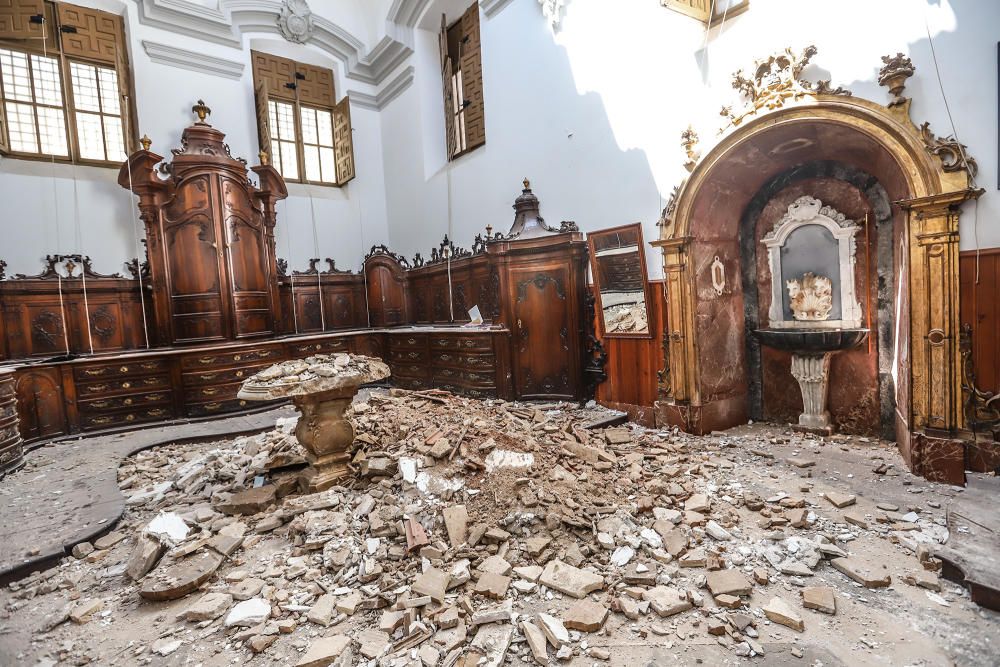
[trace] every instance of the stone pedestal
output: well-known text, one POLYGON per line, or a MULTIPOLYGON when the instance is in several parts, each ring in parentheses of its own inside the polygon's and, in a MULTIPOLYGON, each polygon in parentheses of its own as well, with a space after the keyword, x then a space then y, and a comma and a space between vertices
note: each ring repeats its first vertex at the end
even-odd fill
POLYGON ((303 473, 299 484, 305 492, 316 492, 325 490, 347 477, 350 473, 348 466, 354 437, 354 427, 344 415, 361 385, 386 378, 390 373, 388 366, 379 359, 359 355, 340 354, 336 355, 318 355, 304 359, 283 362, 262 371, 244 382, 238 395, 240 399, 259 400, 272 400, 289 397, 301 414, 296 427, 296 437, 306 451, 306 458, 310 465, 303 473))
POLYGON ((315 492, 325 490, 351 474, 347 465, 351 458, 350 450, 354 440, 354 429, 352 423, 343 416, 359 389, 356 385, 319 393, 293 397, 293 403, 301 413, 295 432, 298 440, 306 450, 306 458, 310 465, 299 480, 304 492, 315 492))
POLYGON ((799 384, 803 401, 803 412, 800 416, 797 430, 828 435, 832 433, 830 414, 827 407, 830 362, 833 352, 807 354, 795 352, 792 356, 791 372, 799 384))

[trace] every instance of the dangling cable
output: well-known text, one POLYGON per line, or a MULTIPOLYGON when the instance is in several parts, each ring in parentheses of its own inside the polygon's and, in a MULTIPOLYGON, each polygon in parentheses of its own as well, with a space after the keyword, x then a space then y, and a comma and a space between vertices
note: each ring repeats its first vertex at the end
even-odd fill
MULTIPOLYGON (((299 333, 297 314, 297 302, 295 298, 295 273, 294 268, 288 266, 289 271, 288 275, 290 282, 290 288, 292 305, 293 325, 295 334, 299 333)), ((286 250, 288 257, 288 262, 291 262, 291 223, 286 223, 287 230, 286 243, 286 250)), ((285 218, 287 218, 287 203, 283 201, 276 202, 276 210, 279 203, 285 209, 285 218)))
MULTIPOLYGON (((968 176, 970 186, 973 190, 977 187, 975 175, 970 167, 964 146, 960 141, 944 88, 927 16, 925 8, 924 16, 925 28, 939 88, 952 131, 952 136, 968 176)), ((975 284, 979 285, 980 265, 980 256, 981 250, 979 246, 978 227, 978 197, 974 202, 974 238, 976 245, 976 259, 975 284)))
MULTIPOLYGON (((317 265, 316 270, 318 293, 321 321, 321 330, 326 331, 325 320, 324 303, 321 272, 317 265)), ((314 242, 314 254, 318 256, 319 252, 318 231, 317 231, 314 202, 310 187, 308 190, 311 212, 313 238, 314 242)))
POLYGON ((73 186, 74 202, 76 247, 80 254, 82 286, 84 303, 85 317, 89 348, 92 355, 94 354, 94 349, 92 335, 87 287, 87 276, 86 263, 84 262, 83 245, 79 215, 78 184, 75 169, 75 164, 71 168, 73 176, 73 186))
MULTIPOLYGON (((51 179, 55 214, 56 248, 58 261, 62 260, 62 246, 58 194, 56 179, 56 162, 54 153, 50 153, 51 179)), ((66 318, 64 296, 62 286, 62 276, 58 269, 54 267, 57 277, 57 286, 60 305, 60 316, 66 356, 70 355, 70 348, 66 318)), ((48 31, 45 18, 43 13, 42 20, 42 35, 43 57, 48 61, 47 48, 48 31)), ((65 104, 66 83, 61 73, 63 101, 65 104)), ((38 136, 39 144, 39 150, 42 150, 40 131, 38 136)), ((68 134, 66 139, 68 147, 68 134)))
MULTIPOLYGON (((138 282, 145 345, 146 349, 150 348, 146 310, 142 277, 142 255, 139 251, 141 246, 138 228, 138 221, 135 211, 136 205, 132 198, 134 194, 133 188, 131 164, 131 155, 126 148, 126 163, 128 175, 129 189, 127 197, 131 217, 134 245, 134 249, 136 253, 136 278, 138 282)), ((130 131, 128 125, 130 102, 128 95, 123 95, 125 106, 122 116, 124 124, 125 138, 126 143, 130 131)))

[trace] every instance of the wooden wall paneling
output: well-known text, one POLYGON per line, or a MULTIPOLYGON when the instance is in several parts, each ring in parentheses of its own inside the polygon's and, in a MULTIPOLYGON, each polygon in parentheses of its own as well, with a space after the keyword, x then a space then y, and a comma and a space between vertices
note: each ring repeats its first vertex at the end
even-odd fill
POLYGON ((977 251, 967 251, 960 253, 959 265, 960 285, 960 315, 962 324, 971 325, 973 363, 978 389, 1000 394, 1000 247, 978 251, 978 283, 977 279, 977 251))

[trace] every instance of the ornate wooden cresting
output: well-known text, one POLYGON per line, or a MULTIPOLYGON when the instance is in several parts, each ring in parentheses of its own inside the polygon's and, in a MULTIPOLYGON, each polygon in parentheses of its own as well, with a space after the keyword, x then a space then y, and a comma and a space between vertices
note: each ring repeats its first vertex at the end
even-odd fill
POLYGON ((159 165, 164 158, 150 151, 148 140, 143 141, 143 149, 131 155, 119 173, 118 184, 138 194, 140 214, 145 226, 152 287, 152 300, 157 342, 162 345, 193 344, 273 335, 281 315, 274 238, 275 202, 288 196, 283 180, 274 168, 266 164, 252 168, 260 183, 255 187, 248 178, 246 161, 232 156, 223 134, 205 121, 211 110, 200 101, 192 109, 199 119, 182 133, 181 148, 172 150, 173 161, 159 165))
MULTIPOLYGON (((910 119, 910 99, 904 96, 905 81, 916 69, 903 54, 884 58, 878 82, 888 88, 893 98, 884 106, 830 87, 829 82, 809 83, 800 74, 817 50, 810 46, 798 53, 789 49, 755 63, 752 73, 736 72, 732 86, 745 96, 742 109, 722 108, 727 121, 714 147, 698 156, 690 132, 682 138, 691 173, 670 198, 660 221, 661 238, 652 244, 662 249, 668 311, 665 338, 666 366, 661 375, 660 418, 698 432, 735 424, 746 417, 733 400, 727 405, 714 378, 705 379, 708 350, 699 347, 721 336, 708 328, 725 306, 725 295, 702 289, 711 259, 705 257, 714 241, 698 236, 706 218, 706 202, 727 199, 718 190, 718 174, 737 167, 742 152, 756 146, 772 169, 781 168, 775 155, 783 155, 785 169, 810 160, 872 161, 868 168, 891 192, 902 218, 894 243, 898 257, 901 297, 895 305, 903 330, 897 386, 897 441, 913 470, 953 481, 962 481, 961 448, 954 443, 966 426, 962 408, 962 366, 959 345, 958 221, 961 204, 982 194, 975 186, 976 165, 956 139, 935 137, 926 124, 918 126, 910 119), (868 143, 866 152, 838 155, 838 145, 820 145, 811 138, 823 130, 868 143), (949 472, 942 473, 936 451, 958 452, 949 472)), ((714 209, 715 219, 725 215, 714 209)))

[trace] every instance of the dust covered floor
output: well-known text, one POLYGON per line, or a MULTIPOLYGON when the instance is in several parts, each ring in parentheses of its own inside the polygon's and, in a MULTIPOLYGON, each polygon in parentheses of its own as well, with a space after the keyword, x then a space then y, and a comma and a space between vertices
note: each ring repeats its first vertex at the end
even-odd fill
POLYGON ((975 606, 963 589, 938 577, 927 547, 946 540, 945 511, 960 489, 925 482, 906 473, 893 445, 857 438, 815 439, 776 426, 753 425, 705 437, 629 426, 588 430, 585 425, 609 413, 563 405, 517 404, 395 391, 372 393, 355 402, 351 416, 357 427, 354 482, 317 494, 301 495, 294 483, 302 462, 291 419, 281 419, 269 433, 204 444, 170 445, 139 453, 121 464, 118 478, 128 506, 115 532, 77 547, 59 566, 0 590, 0 665, 453 665, 550 664, 581 665, 995 665, 1000 615, 975 606))

